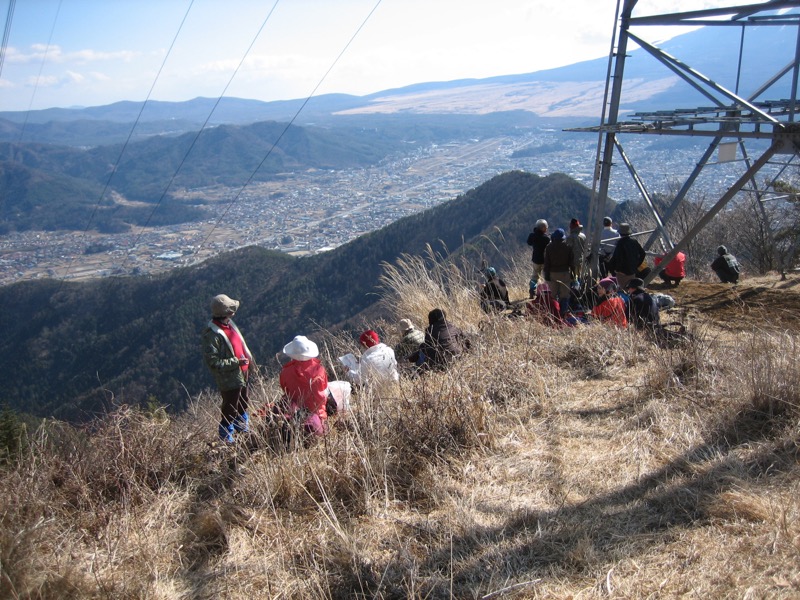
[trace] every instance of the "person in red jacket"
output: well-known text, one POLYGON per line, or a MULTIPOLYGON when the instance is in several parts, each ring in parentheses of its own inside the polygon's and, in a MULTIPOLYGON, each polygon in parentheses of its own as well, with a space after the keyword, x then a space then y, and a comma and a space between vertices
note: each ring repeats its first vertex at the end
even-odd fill
MULTIPOLYGON (((685 265, 686 257, 684 253, 679 251, 674 258, 659 274, 660 278, 666 283, 673 286, 678 286, 680 282, 686 276, 685 265)), ((662 262, 663 256, 661 257, 656 257, 654 261, 657 267, 662 262)))
POLYGON ((561 312, 559 302, 553 295, 551 291, 550 286, 547 282, 541 282, 537 286, 531 285, 530 292, 531 299, 527 300, 527 305, 528 313, 535 318, 546 325, 559 326, 563 324, 561 317, 561 312))
POLYGON ((604 278, 599 281, 596 289, 599 301, 592 310, 592 317, 604 323, 612 323, 621 328, 627 328, 626 307, 624 300, 616 294, 616 284, 611 278, 604 278))
POLYGON ((303 426, 306 433, 321 436, 328 433, 326 404, 328 397, 328 381, 326 371, 318 358, 319 352, 316 344, 304 336, 297 336, 283 348, 283 353, 292 359, 282 367, 278 381, 287 399, 286 415, 291 418, 299 413, 304 416, 303 426))

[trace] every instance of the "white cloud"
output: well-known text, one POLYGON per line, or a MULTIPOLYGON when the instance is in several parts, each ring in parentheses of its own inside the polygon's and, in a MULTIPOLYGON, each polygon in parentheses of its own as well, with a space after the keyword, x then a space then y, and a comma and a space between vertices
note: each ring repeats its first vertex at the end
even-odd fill
POLYGON ((25 82, 26 86, 45 88, 59 86, 60 80, 57 76, 51 75, 43 75, 38 77, 32 76, 27 78, 25 82))
POLYGON ((71 82, 80 84, 86 82, 86 77, 80 73, 73 71, 68 70, 65 74, 67 80, 71 82))

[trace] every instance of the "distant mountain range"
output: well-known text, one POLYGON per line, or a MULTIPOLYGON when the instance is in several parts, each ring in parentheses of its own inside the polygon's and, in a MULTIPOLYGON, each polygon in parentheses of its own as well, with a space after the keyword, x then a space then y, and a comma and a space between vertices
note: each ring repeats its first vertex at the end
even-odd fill
POLYGON ((83 283, 36 280, 0 287, 0 304, 4 305, 0 345, 5 367, 0 389, 0 403, 36 415, 82 420, 107 406, 110 399, 132 403, 144 402, 149 395, 177 410, 185 407, 188 397, 211 383, 200 358, 198 336, 208 317, 208 301, 213 295, 223 292, 243 301, 237 320, 261 364, 271 365, 270 357, 297 333, 313 334, 318 327, 335 329, 361 323, 359 314, 382 315, 394 320, 381 305, 378 286, 383 262, 393 263, 402 254, 422 255, 427 245, 465 257, 477 270, 484 259, 502 269, 525 248, 525 240, 535 221, 543 216, 554 223, 566 224, 572 216, 586 220, 591 191, 563 174, 541 177, 520 171, 501 174, 462 196, 423 213, 406 217, 380 230, 361 237, 330 252, 300 259, 255 247, 224 254, 197 266, 177 269, 161 276, 109 278, 83 283))
MULTIPOLYGON (((362 96, 331 94, 305 99, 265 102, 235 98, 222 98, 210 118, 209 124, 245 124, 271 120, 285 122, 297 118, 297 125, 325 123, 346 116, 402 113, 405 118, 423 114, 471 115, 513 111, 533 113, 540 119, 565 119, 596 122, 600 115, 607 64, 606 57, 533 73, 451 81, 421 83, 362 96)), ((55 108, 22 112, 0 112, 0 141, 19 140, 19 125, 25 123, 24 141, 43 141, 40 136, 75 138, 80 127, 99 122, 132 124, 142 108, 141 102, 120 102, 105 106, 80 108, 55 108)), ((736 72, 740 41, 739 29, 731 27, 705 27, 673 38, 659 46, 672 55, 680 58, 728 89, 737 90, 736 72)), ((627 59, 625 76, 629 101, 621 110, 634 111, 683 106, 687 107, 709 102, 691 87, 679 83, 677 76, 640 49, 633 49, 627 59)), ((748 60, 742 63, 738 89, 745 95, 764 82, 764 77, 784 66, 785 48, 796 45, 793 27, 750 28, 743 42, 748 60)), ((217 99, 198 98, 185 102, 148 102, 139 122, 139 135, 166 134, 196 129, 208 119, 217 99)), ((109 135, 127 135, 128 128, 110 126, 109 135)), ((790 82, 787 76, 777 89, 789 94, 790 82)))

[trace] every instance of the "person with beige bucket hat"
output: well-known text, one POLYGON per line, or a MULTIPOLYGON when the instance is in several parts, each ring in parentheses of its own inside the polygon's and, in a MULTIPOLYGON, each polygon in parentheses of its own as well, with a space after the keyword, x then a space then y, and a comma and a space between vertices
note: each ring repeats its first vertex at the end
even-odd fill
POLYGON ((218 429, 219 437, 224 443, 231 444, 235 443, 235 433, 249 433, 249 425, 247 384, 251 367, 255 367, 253 357, 240 331, 232 319, 239 307, 240 302, 220 293, 211 299, 212 318, 202 333, 202 349, 205 362, 214 377, 222 398, 221 417, 218 429))

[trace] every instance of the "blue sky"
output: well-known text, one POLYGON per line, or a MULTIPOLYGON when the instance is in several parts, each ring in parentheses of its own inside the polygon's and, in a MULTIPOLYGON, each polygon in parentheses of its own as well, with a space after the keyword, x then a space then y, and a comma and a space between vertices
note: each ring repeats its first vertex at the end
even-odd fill
MULTIPOLYGON (((242 59, 246 58, 224 95, 270 101, 310 95, 363 22, 367 22, 315 93, 346 93, 360 95, 415 83, 532 72, 608 55, 617 0, 333 0, 169 0, 23 0, 16 3, 0 80, 0 110, 33 110, 57 106, 97 106, 121 100, 143 101, 152 89, 152 100, 181 101, 201 96, 220 97, 242 59)), ((651 14, 676 10, 680 5, 694 9, 732 4, 721 0, 640 0, 636 14, 651 14)), ((5 22, 9 0, 0 0, 0 18, 5 22)))

